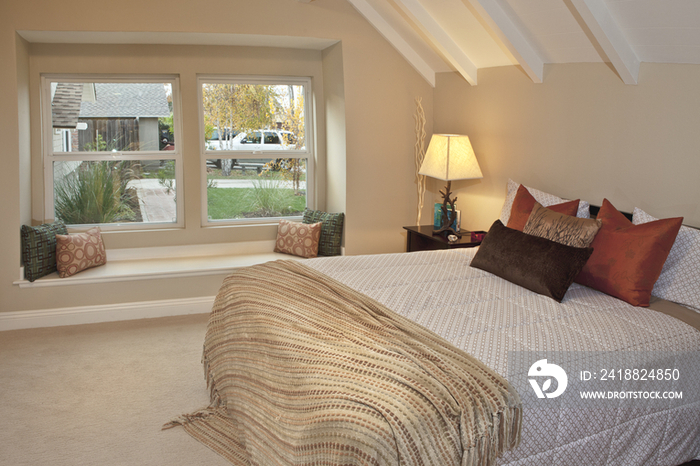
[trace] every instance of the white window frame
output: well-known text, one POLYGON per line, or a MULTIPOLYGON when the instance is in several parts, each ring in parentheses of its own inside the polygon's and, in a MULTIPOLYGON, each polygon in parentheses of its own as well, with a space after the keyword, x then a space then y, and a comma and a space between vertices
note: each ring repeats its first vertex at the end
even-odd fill
POLYGON ((180 88, 179 75, 125 75, 103 74, 41 74, 42 141, 42 153, 44 173, 44 215, 47 220, 54 219, 54 161, 102 161, 125 160, 137 161, 154 160, 174 160, 176 169, 176 189, 177 195, 176 210, 177 222, 151 223, 133 222, 81 225, 69 225, 69 227, 83 228, 89 226, 98 225, 104 231, 137 230, 150 230, 178 228, 184 228, 185 222, 184 201, 185 197, 183 176, 184 172, 182 152, 182 117, 180 103, 180 88), (172 92, 174 143, 174 151, 87 152, 66 152, 54 153, 52 141, 53 127, 51 106, 52 102, 51 82, 80 83, 92 82, 125 83, 171 83, 172 92))
POLYGON ((199 106, 199 139, 202 195, 201 196, 201 218, 202 226, 248 225, 255 224, 277 224, 281 218, 300 221, 301 216, 271 217, 211 220, 208 216, 207 189, 208 183, 206 165, 207 159, 241 158, 255 159, 297 158, 306 160, 306 206, 311 209, 315 209, 315 120, 313 112, 313 94, 312 85, 313 81, 311 77, 236 75, 223 76, 219 75, 197 75, 197 87, 199 106), (273 85, 303 85, 304 91, 305 138, 306 144, 304 150, 271 150, 267 151, 239 150, 206 150, 203 93, 203 85, 205 84, 250 84, 273 85))

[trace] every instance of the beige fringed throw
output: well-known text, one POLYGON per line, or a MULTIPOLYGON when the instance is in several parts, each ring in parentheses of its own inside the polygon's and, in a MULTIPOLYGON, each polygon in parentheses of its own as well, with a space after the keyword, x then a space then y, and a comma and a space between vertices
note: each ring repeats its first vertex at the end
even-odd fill
POLYGON ((164 427, 182 425, 192 436, 236 464, 283 465, 314 464, 341 465, 438 465, 485 466, 494 464, 500 453, 519 444, 522 412, 519 396, 503 378, 474 358, 419 325, 399 315, 370 298, 298 262, 278 261, 239 270, 226 278, 214 304, 205 340, 203 359, 212 402, 210 407, 194 414, 179 417, 164 427))

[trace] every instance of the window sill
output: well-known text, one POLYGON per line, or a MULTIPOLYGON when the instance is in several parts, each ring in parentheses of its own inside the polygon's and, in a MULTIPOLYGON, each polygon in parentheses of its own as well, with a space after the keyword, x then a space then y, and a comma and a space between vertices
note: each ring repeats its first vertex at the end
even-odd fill
MULTIPOLYGON (((13 283, 21 288, 31 288, 106 283, 125 281, 202 276, 229 273, 238 268, 280 259, 300 259, 299 257, 273 252, 275 241, 258 241, 260 242, 144 248, 113 250, 107 250, 107 261, 105 265, 89 269, 67 278, 60 278, 56 272, 32 282, 23 278, 13 283)), ((25 276, 21 267, 20 277, 25 276)))

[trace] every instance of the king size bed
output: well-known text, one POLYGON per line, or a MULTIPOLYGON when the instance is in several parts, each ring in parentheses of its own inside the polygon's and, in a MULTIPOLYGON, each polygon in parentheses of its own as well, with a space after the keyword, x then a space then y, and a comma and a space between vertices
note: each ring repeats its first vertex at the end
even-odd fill
MULTIPOLYGON (((524 282, 477 266, 500 235, 505 233, 499 252, 513 242, 511 228, 494 224, 481 248, 375 255, 319 258, 307 261, 277 261, 237 271, 226 279, 215 301, 205 341, 203 360, 212 403, 208 408, 176 419, 168 426, 182 425, 188 433, 236 464, 293 464, 578 465, 680 465, 700 456, 700 311, 656 298, 637 306, 579 282, 581 267, 569 271, 561 296, 548 281, 555 267, 547 261, 543 273, 548 291, 539 291, 529 275, 524 282)), ((531 262, 514 266, 510 256, 505 275, 520 267, 529 272, 531 262)), ((591 251, 607 247, 595 242, 582 261, 595 264, 591 251)), ((553 255, 559 258, 569 250, 555 249, 553 255)))

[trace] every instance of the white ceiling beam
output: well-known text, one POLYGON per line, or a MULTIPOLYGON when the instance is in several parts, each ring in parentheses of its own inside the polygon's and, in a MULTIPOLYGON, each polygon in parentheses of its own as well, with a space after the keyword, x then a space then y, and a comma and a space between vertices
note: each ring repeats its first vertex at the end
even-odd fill
POLYGON ((436 81, 435 71, 403 38, 377 11, 376 9, 365 0, 349 0, 352 5, 362 14, 393 47, 417 70, 432 87, 435 87, 436 81))
POLYGON ((625 84, 637 84, 639 73, 640 61, 605 4, 602 0, 571 0, 571 2, 605 53, 618 74, 625 84))
POLYGON ((398 5, 421 27, 430 39, 433 44, 456 70, 472 85, 477 85, 477 68, 462 49, 424 7, 419 0, 396 0, 398 5))
POLYGON ((525 37, 511 17, 504 10, 498 0, 466 0, 473 7, 499 38, 515 58, 529 77, 536 83, 542 83, 544 71, 544 62, 540 53, 532 43, 525 37))

